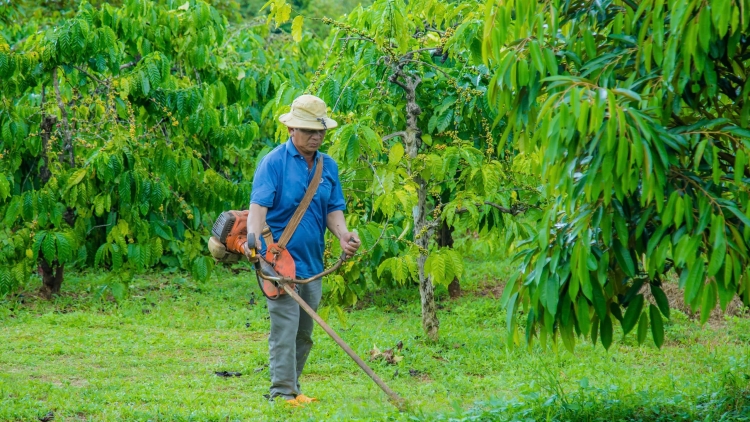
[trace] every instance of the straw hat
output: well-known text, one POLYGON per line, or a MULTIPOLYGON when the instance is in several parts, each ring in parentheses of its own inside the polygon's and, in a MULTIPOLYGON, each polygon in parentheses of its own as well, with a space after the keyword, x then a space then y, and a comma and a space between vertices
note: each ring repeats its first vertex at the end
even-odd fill
POLYGON ((303 95, 298 97, 293 101, 290 112, 280 116, 279 121, 287 126, 292 128, 311 129, 315 130, 326 129, 331 129, 338 126, 336 121, 327 117, 327 110, 325 102, 321 99, 312 95, 303 95))

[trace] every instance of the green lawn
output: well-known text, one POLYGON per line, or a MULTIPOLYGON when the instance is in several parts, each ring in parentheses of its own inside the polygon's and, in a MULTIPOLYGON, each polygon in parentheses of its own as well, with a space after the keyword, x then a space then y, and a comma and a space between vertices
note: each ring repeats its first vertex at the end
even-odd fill
POLYGON ((421 338, 418 291, 383 292, 365 300, 347 315, 346 324, 330 317, 330 324, 366 361, 373 346, 383 350, 403 341, 402 359, 396 366, 380 361, 370 363, 376 372, 412 405, 407 413, 396 412, 376 385, 318 328, 315 346, 302 381, 304 393, 320 398, 320 402, 298 410, 268 403, 262 396, 268 389, 267 344, 268 321, 264 301, 255 299, 257 287, 248 275, 221 271, 209 283, 198 284, 174 274, 157 274, 134 280, 129 298, 118 302, 95 297, 103 275, 94 272, 67 277, 63 295, 49 303, 33 297, 34 284, 20 297, 0 299, 0 420, 34 420, 52 410, 58 420, 431 420, 453 417, 475 420, 504 420, 521 417, 588 420, 680 418, 707 420, 742 420, 750 411, 750 320, 735 317, 714 325, 701 327, 678 312, 667 326, 667 342, 661 351, 651 345, 637 346, 632 335, 615 343, 609 352, 582 342, 574 353, 504 348, 504 314, 488 288, 500 274, 488 263, 470 263, 464 297, 451 302, 440 290, 441 342, 427 345, 421 338), (222 378, 215 371, 238 371, 242 377, 222 378))

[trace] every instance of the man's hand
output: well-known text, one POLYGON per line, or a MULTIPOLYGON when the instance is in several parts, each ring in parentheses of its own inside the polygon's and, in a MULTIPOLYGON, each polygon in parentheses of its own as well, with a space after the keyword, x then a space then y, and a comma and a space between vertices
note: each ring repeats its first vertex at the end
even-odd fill
POLYGON ((354 255, 361 245, 361 242, 357 234, 353 232, 345 232, 340 238, 340 244, 342 249, 348 258, 354 255))
POLYGON ((258 251, 255 245, 256 241, 254 234, 249 234, 252 235, 248 239, 247 243, 244 248, 245 254, 249 262, 253 263, 257 262, 259 258, 258 251))

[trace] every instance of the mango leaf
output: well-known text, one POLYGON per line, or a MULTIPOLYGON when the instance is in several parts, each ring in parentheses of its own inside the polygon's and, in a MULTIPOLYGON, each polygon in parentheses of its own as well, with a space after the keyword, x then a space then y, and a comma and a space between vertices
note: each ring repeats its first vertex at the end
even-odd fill
POLYGON ((651 285, 651 292, 658 307, 662 314, 668 319, 670 318, 670 308, 668 299, 666 295, 662 289, 657 286, 651 285))
POLYGON ((643 344, 646 338, 648 330, 648 315, 645 311, 640 316, 637 333, 637 340, 639 345, 643 344))
POLYGON ((651 323, 651 330, 655 345, 659 348, 663 345, 664 339, 664 330, 662 318, 660 312, 656 306, 650 303, 649 307, 649 311, 651 323))
POLYGON ((644 302, 644 298, 642 294, 638 294, 631 301, 628 305, 627 309, 622 321, 622 327, 624 332, 623 336, 627 335, 635 326, 638 321, 643 309, 644 302))

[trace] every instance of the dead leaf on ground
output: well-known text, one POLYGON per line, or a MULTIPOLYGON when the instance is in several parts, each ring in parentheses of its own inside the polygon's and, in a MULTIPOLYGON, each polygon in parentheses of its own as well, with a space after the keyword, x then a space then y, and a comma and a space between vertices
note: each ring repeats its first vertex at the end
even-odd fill
POLYGON ((403 359, 403 356, 399 356, 395 355, 393 349, 387 349, 381 352, 377 346, 373 346, 373 350, 370 351, 370 361, 381 360, 379 359, 384 359, 388 364, 395 365, 403 359))
POLYGON ((243 375, 239 372, 223 371, 218 371, 214 373, 217 374, 215 375, 222 377, 239 377, 243 375))

